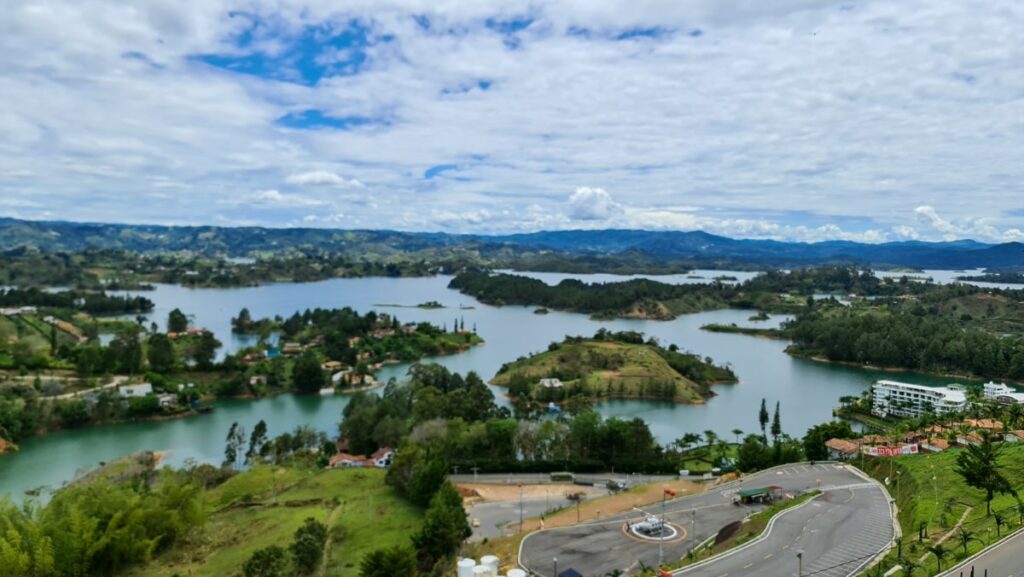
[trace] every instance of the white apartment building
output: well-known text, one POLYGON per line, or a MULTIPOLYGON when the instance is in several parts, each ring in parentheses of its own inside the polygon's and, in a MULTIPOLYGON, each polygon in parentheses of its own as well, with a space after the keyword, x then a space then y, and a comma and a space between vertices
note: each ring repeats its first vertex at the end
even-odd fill
POLYGON ((950 387, 932 387, 885 380, 880 380, 872 385, 873 407, 872 411, 876 416, 917 417, 924 413, 929 406, 936 415, 962 410, 967 406, 966 394, 963 389, 950 387))
POLYGON ((985 399, 992 400, 1005 404, 1020 404, 1024 403, 1024 393, 1021 393, 1003 383, 996 383, 991 381, 984 384, 983 395, 985 399))

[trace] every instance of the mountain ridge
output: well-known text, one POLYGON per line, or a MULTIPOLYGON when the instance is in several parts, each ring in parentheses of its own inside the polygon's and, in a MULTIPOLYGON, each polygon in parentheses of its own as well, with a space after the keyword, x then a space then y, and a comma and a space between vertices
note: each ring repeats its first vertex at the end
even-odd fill
POLYGON ((377 229, 348 229, 190 226, 84 223, 65 221, 29 221, 0 216, 0 251, 29 247, 48 252, 73 252, 91 249, 118 249, 142 253, 187 251, 228 256, 245 256, 286 251, 391 254, 460 249, 487 255, 550 251, 572 256, 612 257, 618 255, 641 254, 658 259, 702 265, 799 266, 845 263, 879 266, 944 269, 1024 267, 1024 243, 987 244, 968 239, 951 241, 902 241, 873 244, 842 240, 807 242, 731 238, 702 231, 657 231, 632 229, 566 230, 497 235, 412 232, 377 229))

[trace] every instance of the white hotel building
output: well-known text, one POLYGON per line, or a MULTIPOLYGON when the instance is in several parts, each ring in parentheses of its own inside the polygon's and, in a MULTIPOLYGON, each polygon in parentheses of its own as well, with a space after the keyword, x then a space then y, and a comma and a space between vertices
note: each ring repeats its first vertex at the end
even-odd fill
POLYGON ((872 385, 873 407, 872 411, 876 416, 917 417, 924 413, 929 406, 936 415, 962 410, 967 406, 966 394, 962 388, 946 387, 932 387, 885 380, 880 380, 872 385))

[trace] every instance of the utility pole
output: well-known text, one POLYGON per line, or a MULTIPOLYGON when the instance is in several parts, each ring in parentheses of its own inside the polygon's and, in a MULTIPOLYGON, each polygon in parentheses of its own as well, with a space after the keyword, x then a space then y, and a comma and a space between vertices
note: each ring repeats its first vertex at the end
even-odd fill
POLYGON ((554 572, 553 573, 553 577, 558 577, 558 573, 557 569, 558 565, 558 560, 556 556, 554 559, 553 557, 553 568, 554 572))
POLYGON ((478 480, 478 475, 479 467, 474 466, 472 469, 474 476, 474 482, 475 484, 478 480))
POLYGON ((802 558, 804 553, 805 552, 801 549, 796 552, 796 554, 798 561, 798 572, 797 577, 803 577, 802 568, 802 558))
POLYGON ((524 524, 523 515, 523 486, 521 482, 518 483, 519 489, 519 515, 520 533, 524 532, 523 531, 523 522, 524 524))
POLYGON ((662 493, 661 524, 659 539, 659 554, 658 567, 661 568, 663 564, 663 543, 665 535, 666 526, 665 507, 667 494, 667 490, 662 493))

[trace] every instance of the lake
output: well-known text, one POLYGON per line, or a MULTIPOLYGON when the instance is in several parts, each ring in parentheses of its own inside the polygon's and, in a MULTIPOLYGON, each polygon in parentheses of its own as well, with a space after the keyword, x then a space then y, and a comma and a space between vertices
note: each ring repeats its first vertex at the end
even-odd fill
MULTIPOLYGON (((150 318, 163 326, 170 310, 180 308, 192 317, 194 324, 212 330, 225 345, 221 355, 251 343, 252 339, 232 334, 230 320, 244 305, 255 318, 278 315, 287 316, 307 308, 349 306, 361 312, 373 309, 395 315, 403 322, 429 322, 450 327, 458 317, 468 329, 474 327, 487 343, 462 354, 433 359, 456 372, 475 371, 489 380, 504 363, 543 349, 567 335, 591 335, 601 327, 613 330, 635 330, 657 338, 664 345, 673 344, 731 366, 741 380, 738 384, 716 386, 716 395, 704 405, 680 405, 655 401, 621 400, 600 403, 596 409, 606 417, 643 418, 661 442, 669 442, 688 432, 711 430, 730 440, 734 427, 753 433, 762 397, 772 406, 780 402, 782 428, 791 435, 802 436, 808 427, 828 419, 840 396, 859 394, 885 373, 791 358, 783 352, 787 342, 737 335, 703 332, 698 327, 712 322, 766 327, 779 325, 784 315, 757 324, 747 320, 755 311, 723 310, 687 315, 672 321, 613 320, 596 322, 583 314, 554 312, 536 316, 533 307, 492 307, 447 288, 450 277, 337 279, 301 284, 277 284, 235 289, 191 289, 173 285, 157 285, 155 290, 142 293, 156 303, 150 318), (418 309, 412 305, 437 300, 447 309, 418 309), (408 305, 412 308, 384 307, 380 304, 408 305)), ((334 435, 347 396, 317 397, 282 395, 266 399, 217 401, 214 413, 178 420, 92 427, 31 438, 21 443, 22 452, 0 458, 0 492, 20 498, 25 490, 45 485, 54 487, 99 464, 125 454, 145 450, 169 451, 166 463, 177 466, 189 459, 217 463, 222 459, 225 434, 233 421, 250 430, 262 418, 273 436, 305 423, 334 435)), ((949 380, 903 372, 897 379, 924 384, 945 384, 949 380)), ((377 375, 383 379, 405 376, 408 366, 389 366, 377 375)), ((535 274, 549 283, 568 277, 595 280, 592 275, 535 274)), ((716 271, 703 275, 726 274, 744 279, 751 274, 716 271)), ((694 282, 681 274, 677 282, 694 282)))

